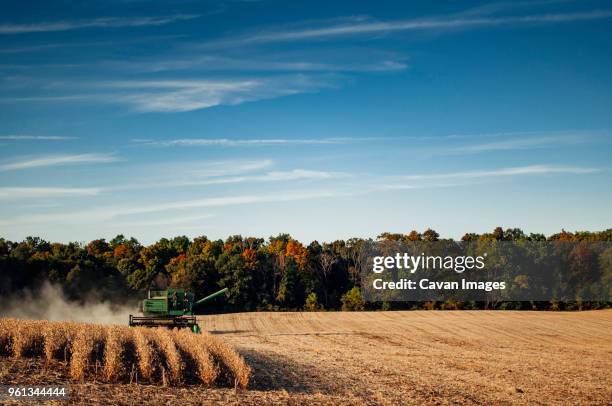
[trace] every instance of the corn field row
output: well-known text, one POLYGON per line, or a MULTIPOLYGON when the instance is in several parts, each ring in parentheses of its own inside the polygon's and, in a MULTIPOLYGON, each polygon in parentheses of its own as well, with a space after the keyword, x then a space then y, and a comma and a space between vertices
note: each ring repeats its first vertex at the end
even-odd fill
POLYGON ((188 330, 116 326, 68 322, 53 322, 41 320, 23 320, 0 318, 0 356, 21 358, 28 357, 42 357, 49 361, 61 361, 68 365, 70 377, 76 381, 94 380, 108 382, 120 382, 143 383, 177 386, 188 384, 201 384, 208 387, 227 386, 247 388, 252 371, 242 357, 229 345, 208 333, 195 334, 188 330))

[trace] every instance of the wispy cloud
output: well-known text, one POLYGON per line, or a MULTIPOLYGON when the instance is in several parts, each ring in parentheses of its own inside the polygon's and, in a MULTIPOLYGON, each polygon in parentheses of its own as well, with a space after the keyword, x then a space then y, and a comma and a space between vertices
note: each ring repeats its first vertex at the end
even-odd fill
POLYGON ((54 166, 78 164, 95 163, 106 163, 118 161, 117 157, 111 154, 87 153, 88 154, 64 155, 51 155, 33 158, 30 158, 0 165, 0 171, 7 171, 27 169, 33 168, 54 166))
POLYGON ((305 179, 329 179, 348 176, 348 174, 339 172, 318 171, 298 169, 287 171, 277 171, 269 172, 263 175, 250 177, 255 181, 285 181, 305 179))
POLYGON ((602 171, 597 168, 566 166, 542 165, 531 165, 528 166, 505 168, 489 170, 475 171, 465 171, 434 174, 426 174, 410 175, 400 176, 404 180, 439 180, 462 179, 471 179, 499 177, 533 175, 552 174, 589 174, 602 171))
POLYGON ((220 105, 235 105, 250 101, 269 99, 302 93, 313 92, 323 88, 332 86, 330 82, 321 78, 315 78, 303 75, 293 75, 295 76, 226 80, 174 80, 112 82, 100 84, 100 88, 117 89, 124 91, 106 98, 111 102, 118 102, 130 105, 136 110, 142 112, 183 112, 203 109, 220 105))
POLYGON ((172 180, 164 180, 162 176, 154 182, 141 181, 133 183, 102 187, 75 188, 55 187, 0 187, 0 200, 14 200, 34 198, 53 198, 72 197, 95 196, 104 193, 110 193, 118 191, 131 191, 141 189, 152 189, 247 183, 272 182, 281 182, 307 180, 327 180, 350 177, 348 173, 298 169, 283 171, 271 171, 254 175, 246 174, 266 168, 273 163, 269 160, 239 162, 231 161, 231 164, 213 163, 196 168, 179 170, 177 175, 173 176, 172 180))
POLYGON ((68 140, 75 139, 78 137, 60 136, 45 136, 25 135, 0 135, 0 140, 13 140, 17 141, 26 140, 68 140))
POLYGON ((0 187, 0 200, 14 200, 36 198, 54 198, 71 197, 94 196, 102 192, 100 188, 72 188, 50 187, 0 187))
POLYGON ((380 141, 385 138, 355 137, 333 137, 331 138, 312 138, 306 139, 300 138, 296 139, 286 138, 237 139, 221 138, 186 138, 167 140, 159 140, 139 139, 131 140, 137 144, 151 146, 160 146, 164 147, 179 146, 216 146, 237 147, 287 145, 320 145, 343 144, 376 141, 380 141))
MULTIPOLYGON (((162 226, 166 225, 171 226, 184 225, 182 224, 192 225, 193 223, 197 223, 202 220, 209 219, 215 215, 208 213, 210 214, 204 214, 188 216, 173 216, 169 217, 165 216, 159 219, 150 219, 134 221, 121 221, 122 226, 131 226, 129 227, 138 226, 149 227, 158 226, 162 226)), ((200 226, 198 223, 198 227, 200 226)))
POLYGON ((136 70, 140 72, 156 72, 190 70, 207 71, 244 71, 289 72, 293 71, 302 72, 386 72, 401 71, 409 68, 404 58, 393 57, 390 55, 369 55, 369 60, 351 60, 345 55, 342 61, 335 61, 337 57, 325 55, 326 61, 314 54, 310 59, 301 59, 294 56, 276 55, 267 58, 255 57, 233 58, 215 55, 207 55, 203 56, 167 58, 171 60, 156 60, 132 62, 128 61, 111 61, 106 64, 111 68, 136 70))
POLYGON ((461 155, 476 154, 486 152, 510 150, 519 150, 561 146, 582 144, 592 139, 591 135, 585 134, 577 135, 526 136, 516 137, 495 141, 445 148, 440 149, 437 153, 441 155, 461 155))
POLYGON ((169 16, 151 16, 126 18, 122 17, 111 17, 82 20, 34 23, 28 24, 0 24, 0 35, 11 35, 29 33, 51 32, 66 31, 90 28, 115 28, 130 27, 159 26, 181 21, 193 19, 199 17, 199 15, 176 14, 169 16))
POLYGON ((98 100, 100 101, 104 101, 105 97, 100 95, 92 94, 74 94, 70 95, 44 96, 35 96, 13 97, 0 98, 0 103, 5 103, 30 102, 41 102, 45 103, 52 102, 67 102, 90 101, 98 100))
MULTIPOLYGON (((262 182, 280 182, 304 180, 324 180, 335 179, 349 176, 349 174, 338 172, 317 171, 300 169, 285 171, 273 171, 258 175, 242 176, 217 177, 213 178, 196 180, 189 180, 169 182, 165 187, 203 186, 210 185, 233 184, 239 183, 262 182)), ((159 187, 159 184, 154 185, 159 187)))
POLYGON ((325 88, 334 88, 338 78, 329 75, 309 76, 299 74, 297 75, 243 79, 211 80, 177 80, 98 82, 72 83, 59 83, 55 89, 59 93, 51 96, 17 96, 0 98, 0 103, 31 102, 93 102, 124 105, 137 112, 160 112, 164 113, 193 111, 221 105, 236 105, 252 101, 271 99, 304 93, 313 93, 325 88), (73 90, 79 85, 79 93, 73 90))
POLYGON ((601 172, 602 170, 598 168, 567 166, 543 165, 531 165, 527 166, 473 171, 463 171, 443 173, 423 174, 396 176, 390 176, 377 182, 373 187, 373 190, 384 190, 388 191, 401 190, 443 188, 469 186, 476 184, 484 183, 492 179, 499 178, 510 178, 516 176, 534 176, 559 174, 572 175, 583 175, 601 172))
POLYGON ((305 191, 273 194, 247 195, 225 196, 191 200, 170 202, 154 205, 146 205, 117 211, 113 216, 158 212, 170 210, 228 206, 243 205, 263 203, 286 202, 333 197, 338 196, 341 192, 330 190, 321 190, 319 191, 305 191))
POLYGON ((337 190, 311 190, 307 191, 292 191, 281 193, 253 194, 236 195, 204 198, 200 199, 173 201, 155 204, 146 204, 138 203, 131 206, 102 207, 98 208, 93 207, 87 210, 79 211, 27 215, 0 221, 0 225, 11 226, 23 224, 56 223, 82 224, 103 223, 121 218, 125 216, 141 215, 153 213, 182 210, 201 209, 217 207, 239 206, 268 203, 277 203, 347 196, 347 194, 337 190))
POLYGON ((189 176, 206 177, 226 176, 252 172, 268 168, 273 165, 273 161, 269 159, 260 159, 258 160, 224 160, 201 163, 198 163, 194 165, 188 164, 185 168, 182 164, 181 168, 175 168, 179 171, 189 176))
POLYGON ((145 81, 140 80, 107 82, 59 83, 55 84, 56 95, 46 96, 17 96, 0 98, 0 103, 31 102, 98 102, 125 105, 138 112, 184 112, 204 109, 221 105, 236 105, 251 101, 271 99, 303 93, 313 93, 325 88, 335 88, 338 77, 334 75, 298 75, 218 80, 167 80, 145 81), (73 90, 78 86, 79 92, 73 90))
POLYGON ((160 42, 179 39, 186 37, 183 35, 143 35, 136 38, 126 38, 122 40, 120 44, 115 41, 90 41, 70 42, 48 43, 38 45, 24 46, 0 49, 0 54, 12 54, 27 53, 43 51, 55 51, 56 49, 67 48, 84 48, 103 47, 111 45, 115 47, 119 45, 125 46, 133 44, 142 43, 160 42))
POLYGON ((463 17, 449 16, 436 18, 370 22, 359 21, 345 24, 337 24, 304 29, 272 31, 213 41, 203 44, 204 47, 213 47, 240 46, 244 45, 331 38, 338 37, 406 31, 417 31, 459 29, 527 24, 545 24, 604 19, 612 18, 612 10, 594 10, 581 12, 538 14, 518 16, 482 17, 463 17))
POLYGON ((147 179, 155 178, 155 182, 176 181, 188 179, 199 179, 218 177, 232 176, 262 171, 273 166, 274 162, 270 159, 229 159, 225 160, 206 161, 164 162, 157 162, 152 165, 139 166, 134 168, 133 173, 133 177, 138 177, 137 172, 139 169, 146 178, 142 178, 137 182, 145 184, 147 179))
POLYGON ((240 162, 232 162, 231 164, 207 165, 198 169, 178 169, 172 172, 178 174, 169 179, 165 179, 163 175, 157 176, 155 181, 142 180, 132 183, 111 186, 101 189, 106 192, 112 192, 122 190, 173 188, 220 185, 246 183, 266 183, 296 181, 323 181, 350 177, 350 173, 300 169, 270 171, 257 174, 251 174, 273 164, 269 159, 264 161, 240 162))

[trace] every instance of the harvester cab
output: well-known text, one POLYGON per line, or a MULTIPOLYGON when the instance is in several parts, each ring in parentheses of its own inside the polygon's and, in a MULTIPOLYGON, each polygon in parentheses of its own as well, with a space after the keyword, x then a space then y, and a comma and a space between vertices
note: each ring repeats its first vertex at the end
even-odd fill
POLYGON ((197 301, 194 300, 194 294, 181 288, 171 288, 164 290, 149 290, 147 297, 141 303, 142 316, 129 315, 129 326, 161 327, 174 328, 188 328, 197 333, 201 332, 194 314, 194 308, 224 294, 227 295, 229 291, 227 288, 222 289, 197 301))

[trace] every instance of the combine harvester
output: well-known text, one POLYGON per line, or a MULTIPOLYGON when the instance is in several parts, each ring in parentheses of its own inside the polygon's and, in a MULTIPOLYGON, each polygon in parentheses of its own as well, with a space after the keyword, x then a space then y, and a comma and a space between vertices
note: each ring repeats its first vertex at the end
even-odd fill
POLYGON ((137 326, 177 328, 189 328, 195 333, 199 333, 200 329, 197 323, 196 317, 193 312, 194 307, 212 300, 224 294, 228 295, 229 291, 227 287, 194 302, 194 294, 181 288, 172 288, 165 290, 148 290, 148 297, 141 302, 143 316, 129 316, 129 327, 137 326))

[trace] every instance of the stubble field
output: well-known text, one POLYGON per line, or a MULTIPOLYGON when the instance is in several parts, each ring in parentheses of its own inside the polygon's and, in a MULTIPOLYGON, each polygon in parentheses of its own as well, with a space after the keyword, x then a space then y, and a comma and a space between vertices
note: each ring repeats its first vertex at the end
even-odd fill
MULTIPOLYGON (((612 379, 609 374, 612 363, 612 310, 591 312, 530 312, 436 311, 346 313, 246 313, 200 317, 200 326, 235 347, 253 369, 248 389, 206 388, 200 385, 173 387, 95 382, 71 383, 73 403, 172 404, 207 404, 224 403, 247 404, 552 404, 612 404, 612 379)), ((60 363, 46 364, 41 360, 2 358, 0 362, 0 377, 4 383, 53 383, 70 382, 69 371, 63 371, 60 363)))

